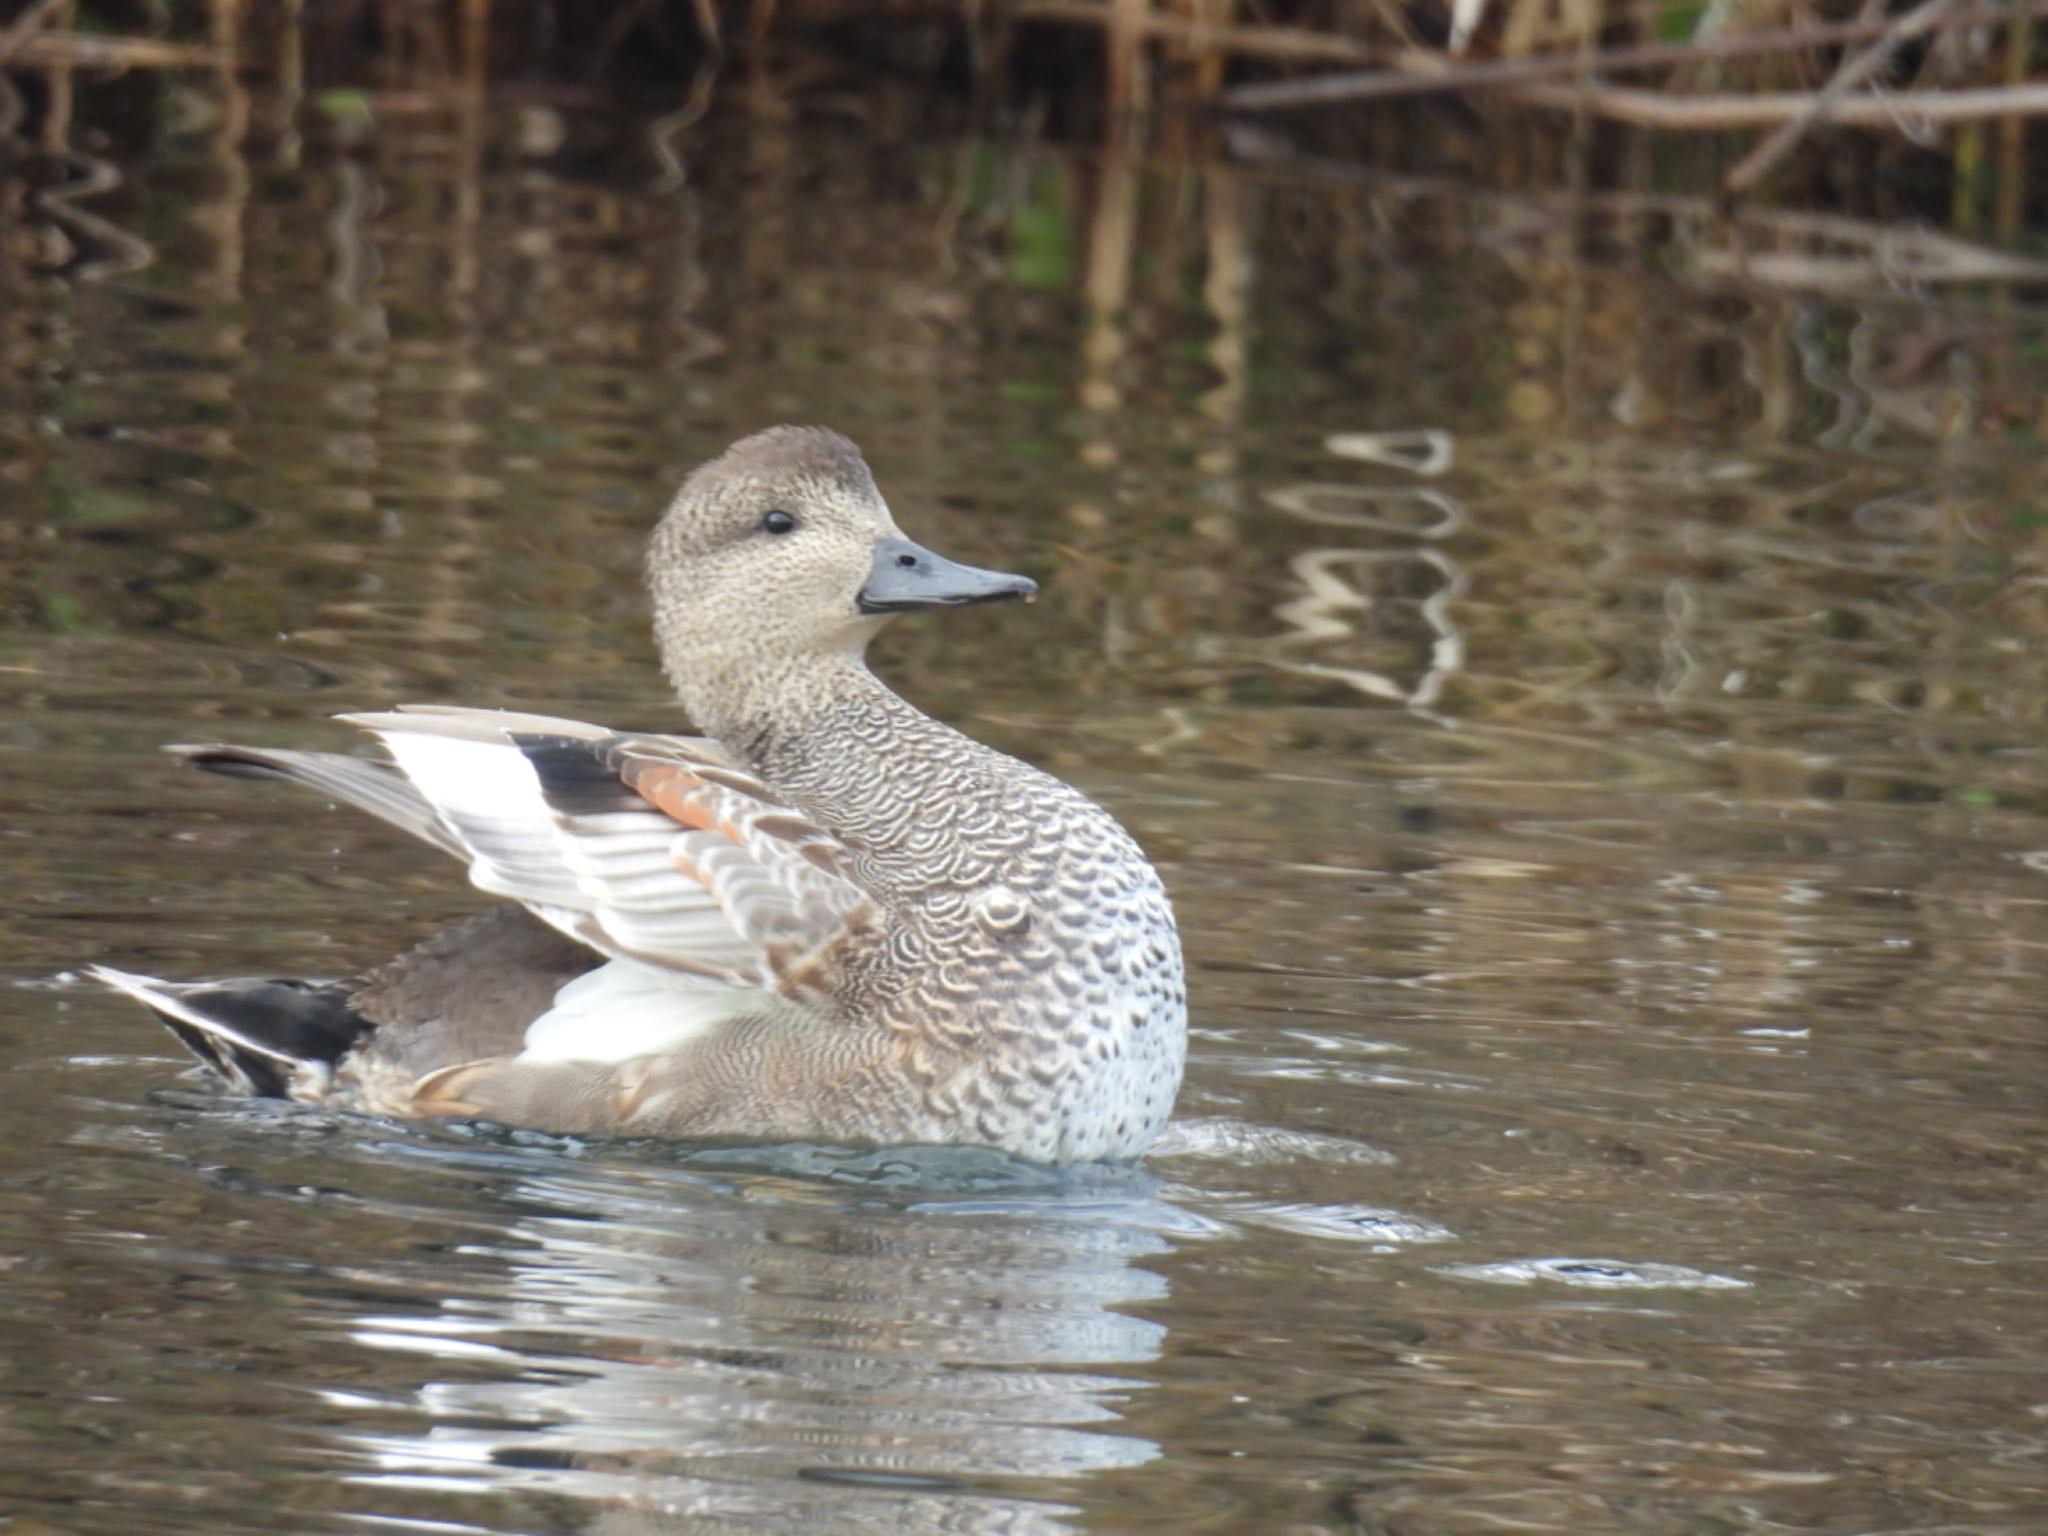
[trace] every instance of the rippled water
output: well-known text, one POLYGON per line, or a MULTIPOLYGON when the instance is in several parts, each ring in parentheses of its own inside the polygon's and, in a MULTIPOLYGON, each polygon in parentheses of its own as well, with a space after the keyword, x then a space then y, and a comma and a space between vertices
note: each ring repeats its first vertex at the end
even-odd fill
POLYGON ((1694 275, 1670 227, 1608 207, 925 131, 888 106, 762 76, 663 124, 521 96, 280 102, 225 78, 165 79, 154 113, 77 126, 110 179, 48 152, 16 163, 0 257, 0 679, 7 989, 0 996, 0 1526, 18 1532, 536 1531, 2035 1532, 2048 1525, 2048 1313, 2042 1308, 2048 821, 2039 319, 2024 293, 1831 299, 1694 275), (168 739, 335 746, 334 711, 444 698, 670 723, 635 580, 640 540, 677 472, 733 435, 779 419, 824 419, 863 441, 906 528, 956 556, 1038 574, 1042 602, 898 625, 879 660, 918 701, 1104 798, 1155 852, 1178 902, 1193 972, 1194 1049, 1179 1121, 1145 1167, 1052 1173, 981 1155, 608 1147, 326 1116, 215 1096, 134 1008, 72 980, 91 959, 170 974, 350 971, 475 902, 435 856, 303 796, 178 772, 153 750, 168 739))

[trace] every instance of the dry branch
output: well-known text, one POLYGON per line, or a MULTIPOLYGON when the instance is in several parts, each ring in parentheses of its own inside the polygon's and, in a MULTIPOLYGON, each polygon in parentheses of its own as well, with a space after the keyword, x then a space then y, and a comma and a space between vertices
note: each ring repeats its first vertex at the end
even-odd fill
POLYGON ((1953 11, 1958 0, 1924 0, 1918 8, 1895 20, 1886 33, 1865 51, 1843 61, 1829 81, 1813 97, 1805 112, 1781 125, 1727 174, 1722 183, 1722 196, 1731 199, 1741 197, 1817 123, 1839 110, 1848 93, 1877 76, 1906 41, 1942 26, 1953 11))
POLYGON ((34 0, 13 23, 0 33, 0 66, 4 66, 24 50, 27 45, 65 0, 34 0))
MULTIPOLYGON (((1204 50, 1288 60, 1348 63, 1377 62, 1386 56, 1385 51, 1337 34, 1292 27, 1252 25, 1215 25, 1150 10, 1130 23, 1144 38, 1164 40, 1194 51, 1204 50)), ((1008 12, 1019 20, 1046 20, 1107 27, 1113 23, 1112 7, 1101 0, 1019 0, 1008 12)))
MULTIPOLYGON (((1897 17, 1881 16, 1791 29, 1722 35, 1680 44, 1652 44, 1583 53, 1576 51, 1522 58, 1459 62, 1437 52, 1405 49, 1389 57, 1390 69, 1325 75, 1313 79, 1265 82, 1238 87, 1220 94, 1220 104, 1230 111, 1256 111, 1441 93, 1490 90, 1505 86, 1797 51, 1881 38, 1897 24, 1897 17)), ((1938 21, 1939 28, 1997 24, 2048 15, 2048 4, 2033 2, 2012 6, 1978 4, 1962 7, 1938 21)))
POLYGON ((39 32, 24 39, 11 56, 7 50, 8 37, 0 36, 0 68, 9 65, 40 67, 63 64, 86 68, 165 68, 194 67, 217 68, 230 62, 232 55, 214 48, 92 34, 39 32))
MULTIPOLYGON (((1650 90, 1620 88, 1589 82, 1584 87, 1543 85, 1502 88, 1500 95, 1523 104, 1564 111, 1585 110, 1602 117, 1644 127, 1673 130, 1724 130, 1773 127, 1804 117, 1810 110, 1814 93, 1772 93, 1675 96, 1650 90)), ((1999 117, 2048 115, 2048 82, 2006 87, 1930 90, 1850 97, 1829 109, 1830 122, 1855 127, 1890 127, 1905 123, 1937 124, 1999 117)))

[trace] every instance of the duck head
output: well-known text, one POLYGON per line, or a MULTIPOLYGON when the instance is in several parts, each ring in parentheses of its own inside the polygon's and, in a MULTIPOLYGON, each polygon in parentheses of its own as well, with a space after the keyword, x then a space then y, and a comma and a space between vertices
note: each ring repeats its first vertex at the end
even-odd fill
POLYGON ((754 684, 802 672, 809 663, 859 657, 880 626, 896 613, 1027 597, 1037 590, 1029 578, 963 565, 922 547, 900 532, 855 444, 826 428, 779 426, 742 440, 688 476, 652 537, 647 568, 663 665, 701 728, 724 734, 718 723, 754 684))

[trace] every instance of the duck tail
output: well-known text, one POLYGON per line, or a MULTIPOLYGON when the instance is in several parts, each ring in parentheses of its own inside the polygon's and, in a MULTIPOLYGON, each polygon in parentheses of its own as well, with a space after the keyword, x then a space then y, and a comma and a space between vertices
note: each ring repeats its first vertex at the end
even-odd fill
POLYGON ((292 980, 244 979, 195 983, 175 983, 94 965, 87 970, 94 979, 141 1002, 204 1064, 241 1092, 260 1097, 299 1098, 314 1096, 330 1080, 335 1063, 370 1031, 373 1026, 352 1008, 341 986, 292 980))

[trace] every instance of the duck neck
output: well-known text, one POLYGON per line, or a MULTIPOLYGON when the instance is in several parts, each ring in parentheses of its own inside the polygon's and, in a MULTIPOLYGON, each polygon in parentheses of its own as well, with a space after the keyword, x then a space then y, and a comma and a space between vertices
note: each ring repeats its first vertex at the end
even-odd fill
POLYGON ((778 779, 816 753, 839 753, 846 722, 908 709, 868 668, 859 648, 803 654, 764 668, 757 657, 734 658, 727 664, 712 654, 693 658, 687 667, 670 669, 678 692, 695 725, 756 768, 778 779))
MULTIPOLYGON (((873 861, 867 877, 882 887, 890 886, 898 850, 916 827, 930 828, 984 804, 988 764, 998 756, 902 700, 855 655, 783 676, 771 694, 765 691, 745 718, 729 721, 719 738, 801 809, 873 861)), ((913 859, 911 873, 924 876, 913 859)))

